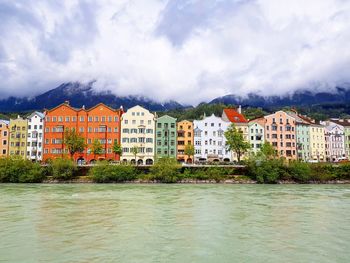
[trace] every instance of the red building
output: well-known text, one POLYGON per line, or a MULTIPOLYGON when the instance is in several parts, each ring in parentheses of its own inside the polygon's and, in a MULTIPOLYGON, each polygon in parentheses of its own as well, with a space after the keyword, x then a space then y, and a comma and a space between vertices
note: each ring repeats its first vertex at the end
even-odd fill
POLYGON ((77 153, 73 156, 75 161, 89 163, 93 161, 102 159, 109 160, 119 160, 119 156, 115 155, 112 150, 114 142, 116 141, 120 144, 120 120, 123 112, 122 109, 115 110, 101 103, 89 109, 81 108, 74 108, 69 105, 69 101, 62 104, 50 110, 45 110, 44 139, 44 146, 43 161, 69 155, 68 154, 68 150, 64 144, 64 131, 67 129, 74 129, 80 133, 86 140, 87 148, 81 153, 77 153), (96 139, 99 140, 103 148, 103 152, 101 155, 95 156, 91 152, 91 146, 96 139))

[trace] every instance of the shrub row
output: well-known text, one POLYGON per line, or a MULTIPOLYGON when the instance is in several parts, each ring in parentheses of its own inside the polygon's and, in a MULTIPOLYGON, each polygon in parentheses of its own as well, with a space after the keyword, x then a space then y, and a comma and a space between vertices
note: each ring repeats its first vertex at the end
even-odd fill
POLYGON ((297 161, 293 161, 287 164, 283 159, 257 160, 256 159, 248 161, 247 166, 247 175, 251 178, 259 183, 276 183, 281 180, 294 181, 300 183, 323 182, 334 180, 350 180, 350 164, 344 164, 336 165, 325 163, 306 163, 297 161))
POLYGON ((73 161, 66 159, 56 159, 52 161, 46 166, 41 166, 40 164, 31 162, 30 160, 25 160, 21 158, 12 157, 0 158, 0 183, 39 183, 46 179, 48 175, 57 180, 67 180, 73 178, 77 169, 76 165, 73 161))
POLYGON ((132 181, 138 179, 145 181, 149 181, 161 183, 176 183, 186 179, 197 180, 211 180, 220 181, 229 178, 234 173, 233 169, 213 167, 190 169, 187 168, 183 170, 176 160, 172 158, 161 158, 153 165, 148 173, 145 173, 137 169, 133 166, 127 165, 113 165, 106 162, 101 162, 90 169, 89 174, 93 181, 98 183, 117 182, 123 182, 132 181))

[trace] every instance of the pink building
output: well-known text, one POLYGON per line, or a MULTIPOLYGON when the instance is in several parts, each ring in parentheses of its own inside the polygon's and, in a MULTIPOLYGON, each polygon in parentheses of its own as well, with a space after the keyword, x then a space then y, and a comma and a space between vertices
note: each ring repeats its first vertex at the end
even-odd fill
POLYGON ((266 141, 273 145, 278 152, 280 157, 284 157, 289 160, 293 160, 297 159, 296 142, 296 121, 294 117, 283 111, 278 111, 272 114, 265 116, 266 121, 265 128, 265 137, 266 141))

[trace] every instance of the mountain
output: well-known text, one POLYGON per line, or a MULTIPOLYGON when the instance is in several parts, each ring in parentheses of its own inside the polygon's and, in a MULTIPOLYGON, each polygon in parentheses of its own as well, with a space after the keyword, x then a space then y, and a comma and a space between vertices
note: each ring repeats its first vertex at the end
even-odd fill
POLYGON ((38 110, 43 110, 45 107, 49 109, 57 106, 65 101, 69 101, 71 106, 76 107, 81 107, 84 105, 88 108, 93 106, 101 102, 111 107, 116 108, 122 106, 127 109, 136 105, 140 105, 152 111, 163 111, 181 108, 184 108, 184 106, 174 101, 170 101, 165 103, 159 103, 145 97, 135 96, 116 96, 109 91, 99 92, 94 91, 92 86, 93 82, 85 85, 78 82, 72 82, 68 83, 65 83, 55 88, 33 98, 21 98, 11 97, 0 101, 0 112, 20 112, 38 110))
POLYGON ((299 107, 316 105, 343 104, 350 105, 350 90, 345 88, 337 87, 335 93, 325 92, 321 92, 315 93, 308 91, 298 91, 291 95, 281 96, 272 96, 266 97, 249 93, 247 97, 242 97, 234 95, 228 95, 221 97, 219 97, 211 101, 210 104, 221 103, 225 104, 242 105, 242 107, 249 106, 253 107, 270 108, 280 108, 286 106, 292 106, 299 107))

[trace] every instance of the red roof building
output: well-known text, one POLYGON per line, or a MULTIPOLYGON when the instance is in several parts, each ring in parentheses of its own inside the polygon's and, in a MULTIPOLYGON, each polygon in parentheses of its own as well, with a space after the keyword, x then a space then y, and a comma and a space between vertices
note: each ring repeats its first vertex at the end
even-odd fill
POLYGON ((225 122, 226 121, 233 123, 248 123, 248 121, 244 116, 244 115, 240 113, 240 108, 239 106, 238 110, 232 108, 228 108, 223 110, 222 118, 225 122))

